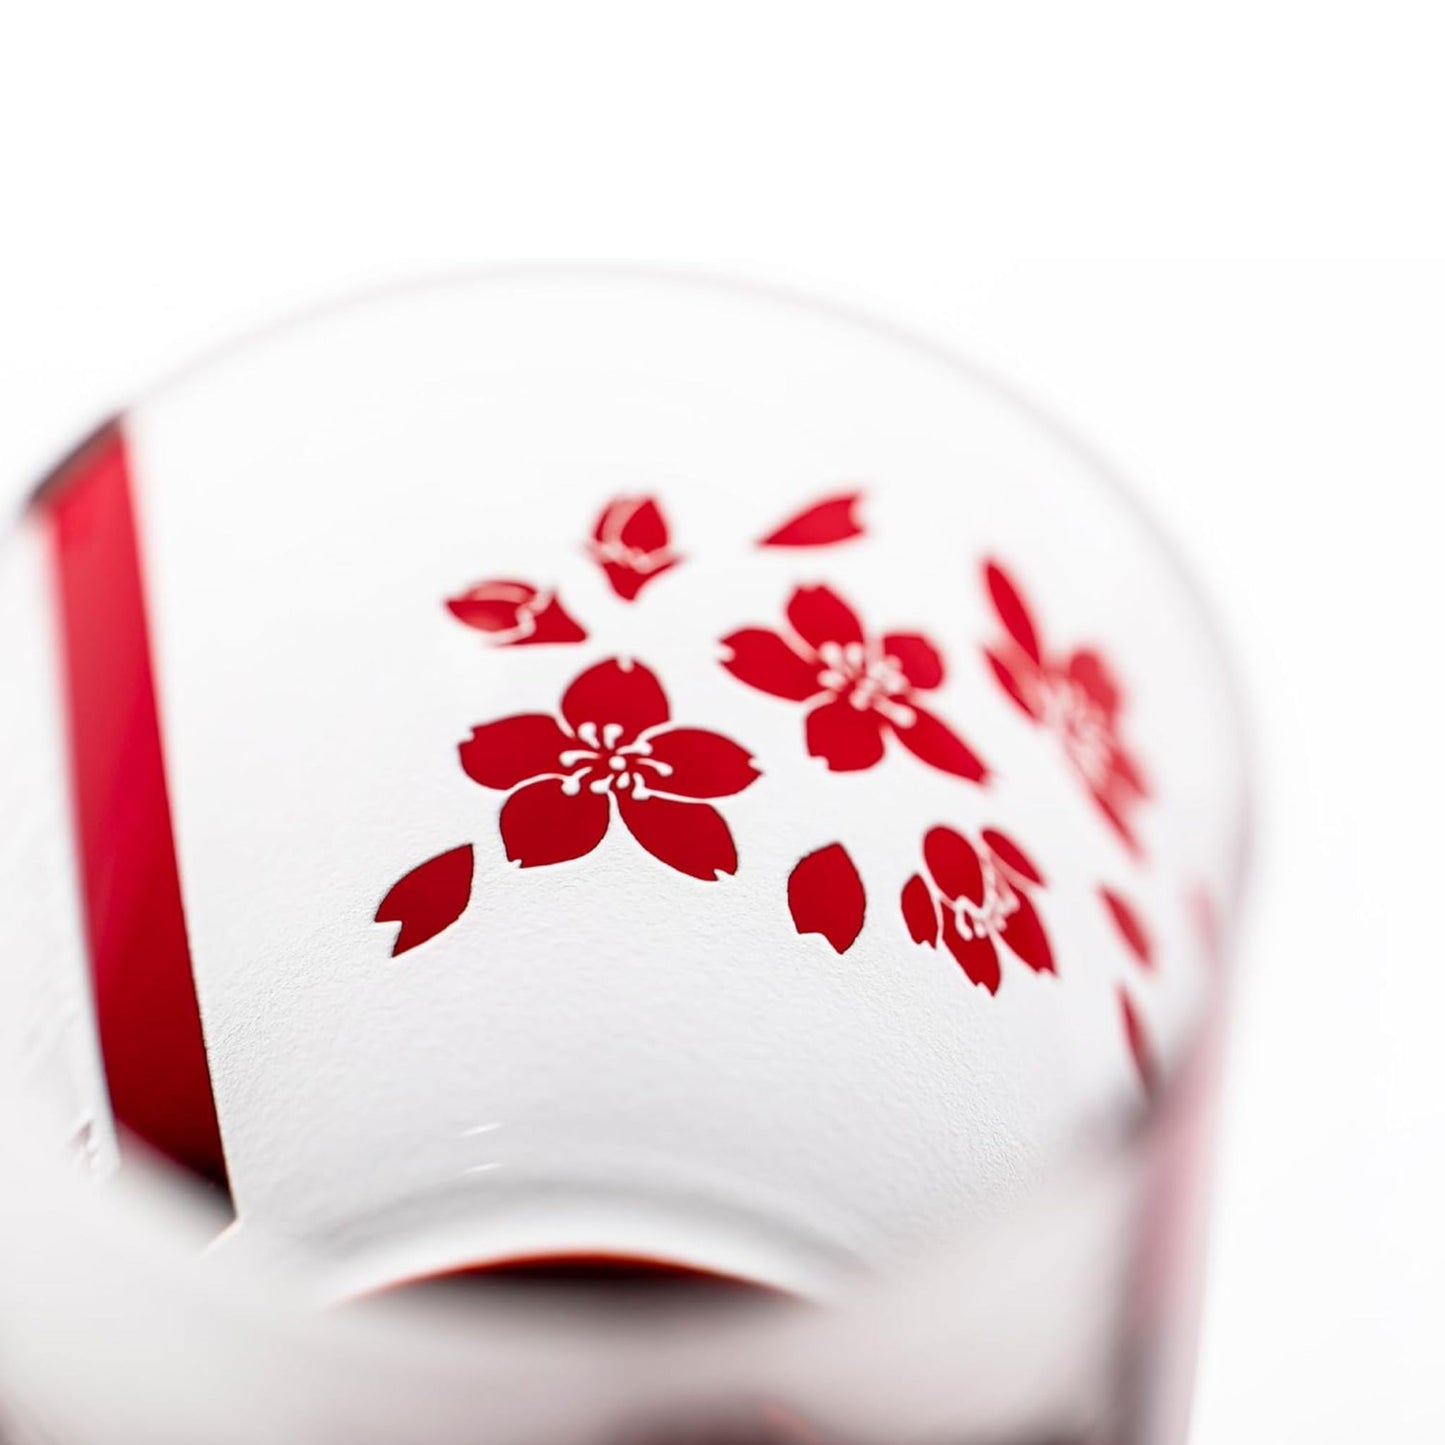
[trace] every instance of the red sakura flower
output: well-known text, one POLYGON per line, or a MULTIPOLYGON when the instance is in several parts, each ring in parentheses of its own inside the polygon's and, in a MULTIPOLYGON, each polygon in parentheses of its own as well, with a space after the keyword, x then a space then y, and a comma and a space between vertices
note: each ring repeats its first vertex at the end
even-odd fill
POLYGON ((985 565, 985 585, 1007 637, 997 646, 983 650, 997 681, 1016 705, 1037 724, 1056 732, 1072 765, 1083 780, 1094 801, 1131 852, 1141 852, 1128 815, 1150 792, 1142 772, 1120 737, 1121 690, 1105 660, 1093 649, 1080 648, 1066 654, 1051 655, 1043 646, 1037 625, 1018 588, 996 562, 985 565))
POLYGON ((904 887, 901 902, 905 921, 913 941, 933 947, 941 940, 971 981, 996 994, 1002 978, 996 944, 1002 943, 1035 972, 1056 972, 1048 937, 1027 891, 1030 886, 1043 887, 1043 877, 1025 852, 1001 832, 984 830, 978 848, 951 827, 935 827, 925 836, 923 847, 926 877, 916 873, 904 887))
POLYGON ((477 584, 465 592, 446 601, 447 609, 462 623, 484 634, 493 646, 580 642, 586 639, 586 632, 565 610, 554 592, 540 589, 526 582, 494 580, 477 584))
POLYGON ((743 682, 770 695, 810 705, 805 730, 808 754, 824 759, 830 771, 858 771, 870 768, 882 760, 888 731, 921 761, 969 781, 982 782, 988 774, 985 765, 950 727, 920 704, 918 694, 939 688, 944 678, 944 663, 938 649, 921 634, 899 632, 868 638, 856 612, 831 588, 820 586, 795 589, 786 607, 787 633, 748 627, 722 640, 729 653, 723 665, 743 682))
POLYGON ((658 503, 651 497, 617 498, 604 509, 597 521, 588 551, 602 568, 615 593, 626 601, 634 601, 644 586, 677 564, 682 559, 671 549, 668 525, 658 503))
POLYGON ((562 699, 559 719, 547 714, 516 715, 476 727, 459 749, 463 770, 481 786, 510 792, 499 819, 508 858, 526 867, 543 866, 582 857, 600 844, 615 812, 644 849, 675 870, 706 881, 736 871, 737 857, 732 836, 721 814, 702 800, 740 793, 759 776, 746 750, 724 736, 700 729, 669 727, 670 705, 656 676, 642 664, 614 658, 586 670, 569 685, 562 699))

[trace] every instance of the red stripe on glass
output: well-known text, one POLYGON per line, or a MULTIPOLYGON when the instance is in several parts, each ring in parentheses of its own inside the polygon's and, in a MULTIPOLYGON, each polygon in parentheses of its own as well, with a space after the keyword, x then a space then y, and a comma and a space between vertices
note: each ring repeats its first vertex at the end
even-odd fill
POLYGON ((36 499, 50 527, 68 721, 73 801, 99 1042, 116 1122, 167 1157, 224 1188, 228 1180, 190 958, 165 772, 131 484, 122 429, 112 423, 61 466, 36 499))

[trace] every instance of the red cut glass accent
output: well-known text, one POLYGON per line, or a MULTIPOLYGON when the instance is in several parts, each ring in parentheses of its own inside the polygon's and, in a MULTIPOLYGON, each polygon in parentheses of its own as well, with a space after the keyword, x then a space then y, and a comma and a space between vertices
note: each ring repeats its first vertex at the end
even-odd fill
POLYGON ((140 1139, 207 1180, 226 1188, 227 1170, 195 986, 176 851, 148 625, 146 591, 125 441, 120 425, 108 426, 51 478, 38 501, 49 527, 58 612, 80 874, 98 1036, 111 1104, 118 1122, 140 1139))

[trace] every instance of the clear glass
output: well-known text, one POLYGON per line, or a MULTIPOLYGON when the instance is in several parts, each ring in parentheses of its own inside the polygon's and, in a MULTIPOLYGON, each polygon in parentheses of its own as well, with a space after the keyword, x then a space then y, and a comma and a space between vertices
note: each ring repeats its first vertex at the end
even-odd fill
POLYGON ((937 348, 860 318, 752 289, 641 272, 536 268, 386 294, 308 318, 217 356, 145 398, 62 463, 0 550, 0 659, 15 685, 0 706, 0 896, 13 923, 0 1006, 0 1423, 19 1442, 762 1441, 1172 1444, 1185 1436, 1203 1231, 1202 1198, 1246 810, 1237 708, 1207 615, 1165 544, 1091 457, 1034 410, 937 348))

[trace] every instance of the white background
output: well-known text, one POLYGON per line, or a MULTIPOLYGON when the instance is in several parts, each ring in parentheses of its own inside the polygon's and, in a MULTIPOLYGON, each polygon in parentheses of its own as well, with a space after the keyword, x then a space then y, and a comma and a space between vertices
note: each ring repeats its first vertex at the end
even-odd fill
POLYGON ((0 487, 16 495, 74 435, 196 349, 302 301, 443 266, 516 258, 660 259, 804 286, 908 321, 1013 378, 1104 446, 1179 539, 1225 615, 1257 717, 1260 809, 1254 906, 1247 922, 1197 1431, 1197 1445, 1437 1441, 1445 1435, 1445 1244, 1445 976, 1436 921, 1442 807, 1440 494, 1445 482, 1445 222, 1441 196, 1441 33, 1428 5, 750 5, 286 5, 17 6, 0 27, 0 487))

